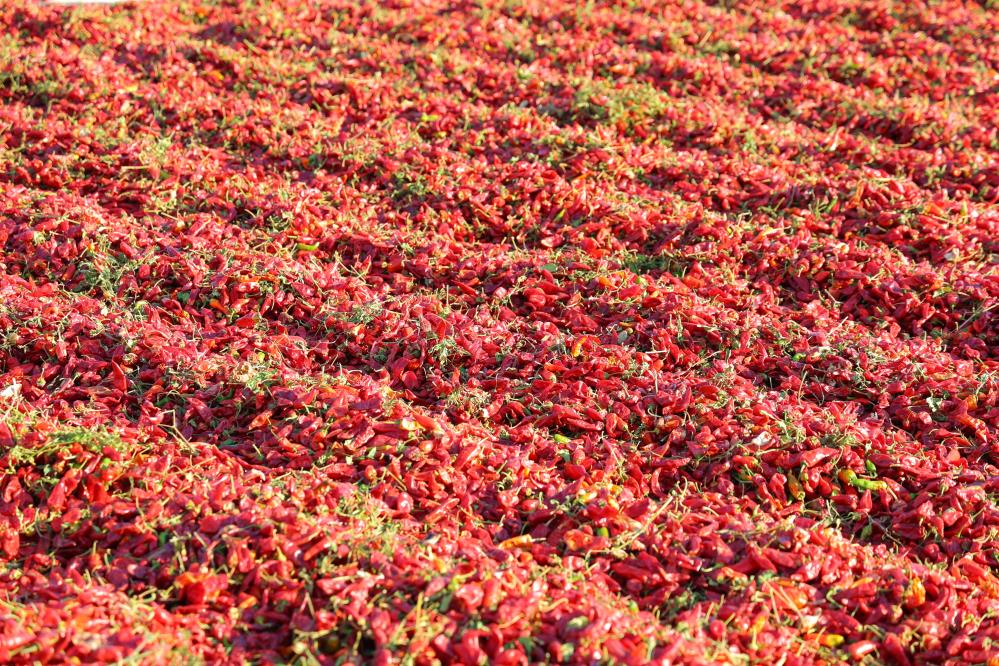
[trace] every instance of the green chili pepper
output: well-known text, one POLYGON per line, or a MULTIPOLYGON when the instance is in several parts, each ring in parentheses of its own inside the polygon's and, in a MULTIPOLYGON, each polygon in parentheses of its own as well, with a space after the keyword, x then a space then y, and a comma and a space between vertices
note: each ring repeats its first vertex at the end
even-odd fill
POLYGON ((884 490, 888 488, 887 483, 882 480, 869 479, 860 477, 852 470, 847 469, 839 471, 838 476, 841 481, 859 489, 866 490, 884 490))

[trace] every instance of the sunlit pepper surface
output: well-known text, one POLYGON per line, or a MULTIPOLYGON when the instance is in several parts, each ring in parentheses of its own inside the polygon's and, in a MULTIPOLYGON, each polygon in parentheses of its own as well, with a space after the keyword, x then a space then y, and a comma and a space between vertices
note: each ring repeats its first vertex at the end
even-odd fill
POLYGON ((169 1, 107 6, 54 6, 5 0, 0 16, 0 663, 598 664, 999 664, 999 134, 999 11, 994 2, 568 2, 169 1))

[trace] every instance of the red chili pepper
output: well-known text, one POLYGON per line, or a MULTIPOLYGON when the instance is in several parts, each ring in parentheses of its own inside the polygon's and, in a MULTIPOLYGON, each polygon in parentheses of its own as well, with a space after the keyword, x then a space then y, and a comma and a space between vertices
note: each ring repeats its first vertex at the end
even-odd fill
POLYGON ((866 640, 862 640, 850 644, 847 649, 848 653, 853 660, 860 660, 865 656, 876 651, 878 649, 878 645, 872 641, 866 640))

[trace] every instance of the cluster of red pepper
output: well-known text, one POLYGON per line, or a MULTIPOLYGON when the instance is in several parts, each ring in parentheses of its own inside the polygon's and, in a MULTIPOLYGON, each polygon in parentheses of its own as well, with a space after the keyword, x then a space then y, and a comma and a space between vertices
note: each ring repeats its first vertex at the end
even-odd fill
POLYGON ((0 662, 171 662, 769 664, 895 663, 999 664, 999 15, 989 1, 684 2, 221 0, 61 8, 17 0, 0 8, 0 662))

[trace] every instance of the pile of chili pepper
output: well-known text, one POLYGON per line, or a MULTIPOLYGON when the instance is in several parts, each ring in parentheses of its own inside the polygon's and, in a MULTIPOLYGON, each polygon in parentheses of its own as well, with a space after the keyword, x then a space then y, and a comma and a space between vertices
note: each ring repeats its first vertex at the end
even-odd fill
POLYGON ((999 16, 991 2, 872 0, 678 2, 218 0, 71 7, 16 0, 0 6, 0 661, 5 663, 592 664, 999 664, 999 16))

